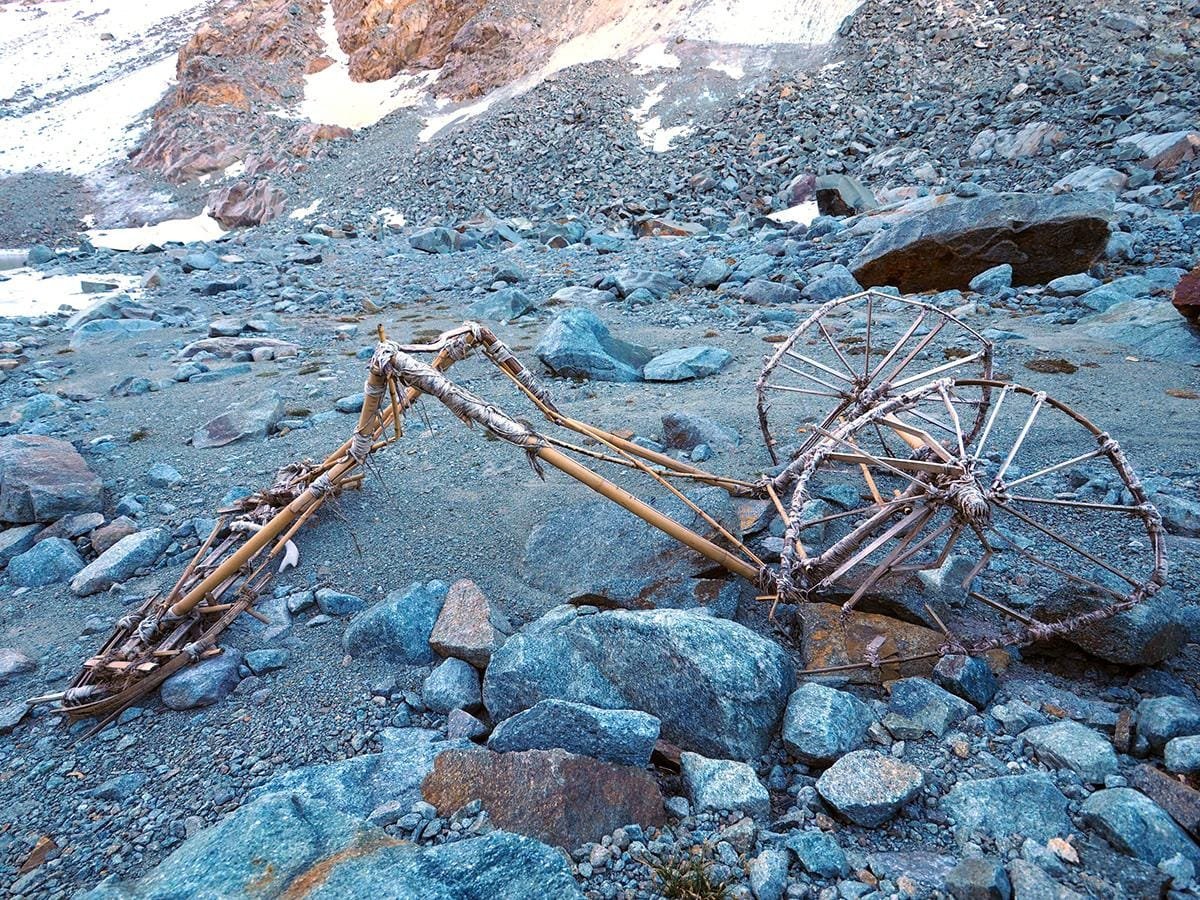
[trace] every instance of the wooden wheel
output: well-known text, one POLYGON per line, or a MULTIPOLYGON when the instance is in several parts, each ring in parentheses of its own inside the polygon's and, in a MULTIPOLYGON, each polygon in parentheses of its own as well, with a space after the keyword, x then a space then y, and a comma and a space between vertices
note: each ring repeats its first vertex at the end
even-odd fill
POLYGON ((1043 639, 1113 615, 1154 594, 1166 580, 1161 521, 1116 442, 1073 409, 1035 389, 992 381, 943 379, 890 399, 836 430, 822 430, 798 478, 781 565, 781 581, 797 600, 836 596, 848 611, 868 601, 887 606, 889 611, 945 631, 952 646, 975 650, 1043 639), (987 410, 979 430, 971 426, 983 406, 987 410))
MULTIPOLYGON (((991 378, 992 345, 976 331, 949 313, 925 302, 870 290, 826 303, 812 313, 776 350, 766 363, 756 384, 759 426, 772 461, 778 465, 782 456, 795 456, 811 448, 821 437, 816 430, 799 439, 794 432, 774 434, 783 422, 789 429, 806 420, 827 429, 840 419, 854 420, 880 401, 938 377, 991 378)), ((979 426, 979 419, 968 422, 968 434, 979 426)))

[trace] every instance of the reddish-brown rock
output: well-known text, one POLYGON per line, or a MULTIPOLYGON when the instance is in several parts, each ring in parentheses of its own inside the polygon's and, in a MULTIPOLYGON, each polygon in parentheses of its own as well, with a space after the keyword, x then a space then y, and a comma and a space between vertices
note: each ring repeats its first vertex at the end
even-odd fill
POLYGON ((258 225, 278 217, 285 210, 286 200, 284 193, 268 181, 264 180, 255 183, 239 182, 211 193, 207 202, 210 213, 224 228, 244 227, 258 225))
MULTIPOLYGON (((840 606, 818 602, 800 606, 798 611, 803 623, 802 650, 806 669, 816 669, 863 663, 872 644, 882 637, 877 653, 883 658, 894 655, 901 657, 936 652, 946 641, 939 632, 877 614, 854 612, 844 618, 840 606)), ((938 660, 933 658, 877 668, 866 667, 839 673, 846 676, 851 683, 873 684, 904 677, 927 676, 938 660)))
POLYGON ((350 76, 357 81, 375 81, 390 78, 402 69, 417 68, 440 68, 458 30, 484 6, 483 0, 332 0, 340 47, 350 56, 350 76))
POLYGON ((426 777, 421 790, 426 801, 436 806, 440 815, 449 815, 473 800, 480 800, 494 823, 502 829, 534 837, 546 843, 572 850, 587 842, 597 841, 620 826, 634 823, 647 827, 664 823, 663 799, 654 778, 643 770, 608 763, 558 750, 537 750, 499 754, 481 748, 477 750, 447 750, 438 755, 432 772, 426 777))
POLYGON ((51 522, 67 515, 100 511, 102 504, 102 482, 70 443, 52 437, 36 435, 10 435, 0 439, 0 521, 20 524, 51 522))
POLYGON ((1172 301, 1176 309, 1194 326, 1200 327, 1200 268, 1199 266, 1182 278, 1175 288, 1172 301))
POLYGON ((295 134, 291 148, 291 153, 295 156, 303 158, 313 155, 319 145, 330 141, 343 139, 351 137, 353 133, 350 129, 341 126, 329 125, 318 125, 310 123, 300 127, 295 134))
POLYGON ((492 606, 487 597, 474 582, 468 579, 462 579, 451 585, 428 641, 434 650, 443 656, 462 659, 481 669, 487 666, 494 650, 502 645, 511 628, 503 614, 492 606))

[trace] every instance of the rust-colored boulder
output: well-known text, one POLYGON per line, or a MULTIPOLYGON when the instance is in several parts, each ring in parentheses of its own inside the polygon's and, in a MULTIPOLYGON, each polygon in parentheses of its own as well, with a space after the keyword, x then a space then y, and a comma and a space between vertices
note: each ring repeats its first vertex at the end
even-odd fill
POLYGON ((353 80, 370 82, 389 78, 405 68, 440 68, 456 34, 484 5, 483 0, 332 0, 339 45, 350 57, 350 75, 353 80))
MULTIPOLYGON (((939 632, 878 614, 855 612, 844 618, 840 606, 819 602, 799 606, 798 612, 803 624, 802 648, 805 669, 827 668, 866 662, 870 648, 878 639, 883 638, 877 649, 881 659, 891 656, 903 657, 936 652, 946 641, 939 632)), ((899 678, 929 675, 938 660, 933 658, 875 668, 866 667, 839 673, 853 683, 876 684, 899 678)))
POLYGON ((481 669, 486 668, 494 650, 500 647, 512 628, 502 613, 493 607, 481 589, 470 579, 460 579, 450 587, 429 639, 430 646, 440 655, 464 660, 481 669))
POLYGON ((351 137, 354 133, 351 129, 334 125, 320 125, 308 123, 299 127, 296 132, 290 149, 294 156, 305 158, 313 155, 318 149, 320 144, 351 137))
POLYGON ((102 482, 71 444, 62 440, 42 435, 10 435, 0 439, 0 521, 19 524, 53 522, 63 516, 100 511, 102 504, 102 482))
POLYGON ((1182 278, 1175 288, 1172 300, 1174 306, 1193 326, 1200 327, 1200 267, 1197 267, 1182 278))
POLYGON ((266 179, 255 183, 239 182, 211 193, 208 197, 207 204, 211 215, 225 228, 246 227, 258 225, 271 220, 282 214, 286 206, 286 198, 283 192, 266 179))
POLYGON ((850 265, 856 280, 865 287, 892 285, 909 294, 930 290, 967 289, 972 278, 986 270, 1003 263, 1012 265, 1014 285, 1043 284, 1059 276, 1086 271, 1106 246, 1113 207, 1111 197, 1083 192, 1056 194, 997 193, 939 205, 903 216, 889 229, 878 232, 850 265))
POLYGON ((663 798, 653 777, 643 770, 600 761, 561 750, 536 750, 499 754, 481 748, 477 750, 448 750, 439 754, 422 787, 423 798, 447 816, 473 800, 479 800, 498 828, 537 838, 543 842, 572 850, 587 842, 596 841, 623 825, 659 826, 664 822, 663 798))

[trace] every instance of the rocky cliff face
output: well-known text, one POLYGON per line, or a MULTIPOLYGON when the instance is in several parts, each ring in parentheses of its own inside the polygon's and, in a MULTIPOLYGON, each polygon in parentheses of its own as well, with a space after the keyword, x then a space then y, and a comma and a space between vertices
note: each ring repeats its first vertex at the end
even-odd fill
POLYGON ((437 69, 443 65, 459 32, 485 5, 484 0, 331 0, 340 44, 350 57, 350 76, 357 81, 375 81, 390 78, 402 70, 414 68, 437 69))

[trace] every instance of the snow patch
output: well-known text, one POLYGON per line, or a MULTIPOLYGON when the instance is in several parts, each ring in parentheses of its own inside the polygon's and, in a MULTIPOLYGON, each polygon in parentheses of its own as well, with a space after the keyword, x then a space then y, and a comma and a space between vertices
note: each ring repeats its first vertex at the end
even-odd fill
POLYGON ((666 127, 662 126, 661 115, 650 116, 650 111, 662 100, 666 86, 666 82, 662 82, 648 92, 642 104, 638 107, 631 110, 631 116, 638 125, 637 132, 643 145, 657 153, 667 152, 674 140, 692 133, 695 129, 689 125, 666 127))
POLYGON ((386 227, 397 230, 402 228, 408 223, 403 213, 393 207, 386 207, 377 211, 373 217, 373 221, 380 223, 386 227))
POLYGON ((745 68, 741 63, 728 61, 712 61, 705 68, 724 74, 732 80, 741 80, 745 75, 745 68))
POLYGON ((289 219, 295 220, 299 220, 307 218, 315 214, 323 202, 323 198, 318 198, 305 207, 296 209, 289 214, 289 219))
POLYGON ((807 226, 819 215, 818 204, 814 199, 770 214, 767 218, 782 223, 798 223, 807 226))
POLYGON ((862 0, 703 0, 691 7, 675 24, 675 32, 686 39, 723 44, 758 45, 778 45, 782 44, 813 45, 828 43, 834 37, 841 22, 858 8, 862 0))
MULTIPOLYGON (((0 280, 0 317, 40 316, 54 313, 64 306, 73 310, 83 308, 98 299, 102 299, 104 295, 82 293, 80 275, 45 275, 33 269, 14 270, 9 277, 0 280)), ((85 280, 117 284, 117 290, 129 293, 136 293, 137 278, 122 274, 89 274, 85 280)))
POLYGON ((93 246, 120 251, 135 251, 151 246, 161 246, 172 242, 185 244, 195 242, 207 242, 221 240, 227 233, 216 220, 206 213, 191 218, 166 220, 155 224, 132 228, 91 230, 86 233, 93 246))
POLYGON ((664 42, 660 42, 649 45, 632 57, 631 62, 636 68, 645 69, 654 69, 658 68, 677 69, 681 67, 681 61, 679 57, 669 52, 664 42))
POLYGON ((0 173, 16 173, 39 168, 81 175, 90 174, 121 158, 141 134, 138 121, 162 96, 174 79, 177 50, 211 0, 156 0, 152 3, 106 2, 99 0, 60 0, 54 3, 0 4, 0 104, 11 111, 0 131, 0 173), (112 40, 101 40, 102 34, 112 34, 112 40))

